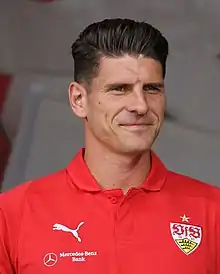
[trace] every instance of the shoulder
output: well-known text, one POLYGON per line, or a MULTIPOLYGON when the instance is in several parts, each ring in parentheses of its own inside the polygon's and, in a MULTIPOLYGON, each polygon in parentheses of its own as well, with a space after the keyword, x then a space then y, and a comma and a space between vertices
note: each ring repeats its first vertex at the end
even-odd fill
POLYGON ((5 269, 11 269, 10 262, 15 266, 17 261, 18 250, 17 246, 21 231, 24 223, 28 218, 28 217, 35 209, 39 210, 39 204, 43 201, 42 205, 44 205, 46 201, 50 201, 47 196, 53 197, 54 190, 59 195, 60 190, 64 184, 66 172, 64 170, 32 181, 26 182, 10 190, 0 194, 0 257, 2 257, 4 261, 5 265, 1 266, 5 269), (27 214, 26 214, 28 208, 29 214, 27 214))
POLYGON ((17 186, 12 189, 7 191, 0 194, 0 210, 6 212, 7 214, 8 215, 18 213, 18 211, 22 211, 23 208, 27 200, 37 195, 47 195, 47 193, 50 193, 55 191, 59 191, 59 189, 63 186, 62 182, 65 181, 65 170, 60 171, 37 179, 29 181, 17 186))
POLYGON ((169 190, 178 195, 188 195, 186 196, 205 198, 211 201, 211 200, 220 203, 220 188, 216 186, 210 184, 196 179, 182 174, 171 171, 168 171, 167 182, 166 186, 169 190))
MULTIPOLYGON (((66 172, 64 170, 32 181, 26 182, 10 190, 0 194, 0 241, 5 242, 5 245, 10 242, 15 246, 24 222, 28 217, 27 210, 30 214, 33 210, 43 210, 43 206, 47 203, 53 203, 57 196, 59 196, 66 180, 65 179, 66 172), (9 239, 6 238, 8 234, 9 239)), ((12 258, 16 252, 12 250, 12 258)))

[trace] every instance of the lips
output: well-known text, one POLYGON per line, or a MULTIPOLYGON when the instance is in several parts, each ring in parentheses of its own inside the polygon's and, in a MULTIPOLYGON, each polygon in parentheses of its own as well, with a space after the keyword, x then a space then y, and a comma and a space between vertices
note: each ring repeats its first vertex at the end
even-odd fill
POLYGON ((119 125, 122 126, 126 127, 126 126, 130 127, 135 126, 149 126, 154 124, 151 122, 146 123, 148 122, 140 122, 142 123, 138 122, 134 122, 136 123, 124 123, 119 125))
POLYGON ((127 131, 130 132, 139 132, 146 131, 146 129, 150 127, 149 126, 148 124, 128 124, 124 125, 121 125, 121 127, 122 129, 127 131))
POLYGON ((123 126, 146 126, 150 124, 145 123, 132 123, 130 124, 120 124, 123 126))

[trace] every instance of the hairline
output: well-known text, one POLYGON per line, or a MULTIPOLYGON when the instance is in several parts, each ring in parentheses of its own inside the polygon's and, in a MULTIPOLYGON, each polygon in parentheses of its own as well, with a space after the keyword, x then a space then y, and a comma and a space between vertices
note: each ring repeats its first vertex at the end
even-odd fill
MULTIPOLYGON (((97 65, 96 65, 93 74, 92 72, 90 77, 85 77, 88 79, 83 79, 80 81, 77 82, 82 85, 83 85, 88 89, 91 84, 93 79, 99 76, 100 68, 101 61, 108 58, 111 59, 117 59, 122 58, 127 56, 138 59, 151 59, 157 61, 161 66, 163 71, 163 67, 161 63, 158 59, 142 54, 130 53, 126 53, 116 54, 106 53, 108 54, 99 51, 97 55, 98 59, 97 65)), ((166 76, 162 77, 165 78, 165 77, 166 76)))

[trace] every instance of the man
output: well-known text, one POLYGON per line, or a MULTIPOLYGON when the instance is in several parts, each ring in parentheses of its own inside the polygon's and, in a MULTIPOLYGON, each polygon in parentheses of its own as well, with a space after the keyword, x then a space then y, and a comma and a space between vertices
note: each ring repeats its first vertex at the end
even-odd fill
POLYGON ((79 36, 72 46, 72 54, 75 62, 74 81, 69 86, 69 99, 73 112, 84 121, 85 133, 85 147, 74 158, 67 168, 54 174, 24 184, 2 195, 0 201, 0 274, 18 273, 23 274, 55 273, 134 274, 198 274, 220 274, 220 191, 215 187, 169 171, 151 149, 162 125, 166 103, 164 81, 168 51, 168 42, 157 29, 146 23, 123 19, 109 19, 88 26, 79 36))

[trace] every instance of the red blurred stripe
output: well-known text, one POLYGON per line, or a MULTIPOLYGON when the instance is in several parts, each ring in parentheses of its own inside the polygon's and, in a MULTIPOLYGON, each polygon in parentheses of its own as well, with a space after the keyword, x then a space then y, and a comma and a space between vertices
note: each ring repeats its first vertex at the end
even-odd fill
POLYGON ((7 166, 8 160, 11 150, 11 145, 9 140, 7 136, 1 123, 0 124, 0 190, 3 181, 4 175, 5 170, 7 166))
POLYGON ((10 75, 0 74, 0 114, 2 113, 3 105, 6 98, 7 93, 12 79, 12 76, 10 75))
MULTIPOLYGON (((1 190, 1 185, 4 177, 4 173, 7 165, 9 156, 11 151, 11 145, 8 137, 7 136, 0 120, 0 188, 1 190)), ((3 106, 6 99, 10 84, 12 80, 12 76, 10 75, 0 74, 0 114, 1 114, 3 110, 3 106)))

